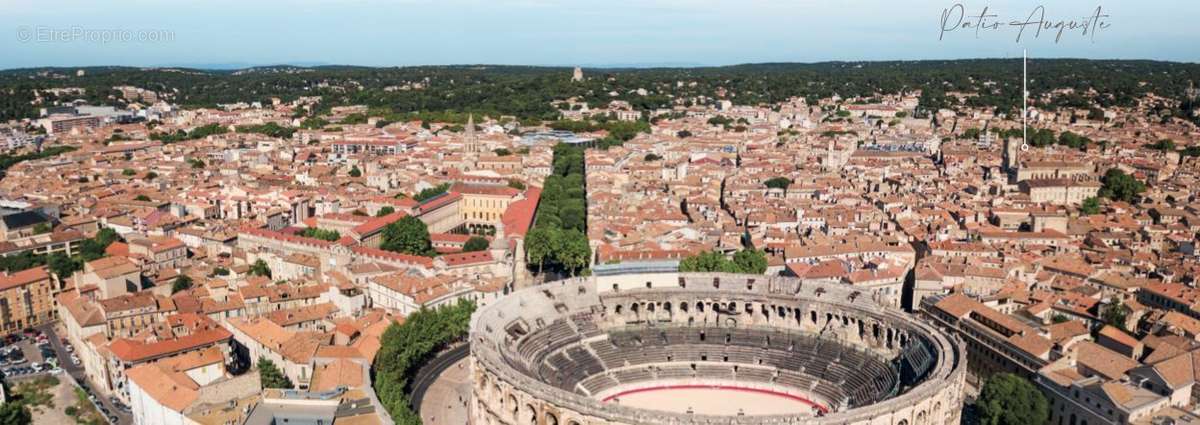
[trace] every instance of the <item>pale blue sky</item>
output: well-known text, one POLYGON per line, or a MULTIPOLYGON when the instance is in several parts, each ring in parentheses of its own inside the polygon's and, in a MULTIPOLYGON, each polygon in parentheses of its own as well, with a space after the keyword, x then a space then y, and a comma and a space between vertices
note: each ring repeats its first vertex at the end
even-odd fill
POLYGON ((813 0, 160 0, 0 0, 0 68, 44 66, 321 63, 381 66, 439 64, 621 65, 626 64, 718 65, 761 62, 811 62, 835 60, 928 59, 1019 56, 1022 48, 1029 48, 1032 56, 1143 59, 1200 62, 1200 0, 1124 0, 1104 2, 1074 0, 962 2, 968 14, 978 14, 985 5, 1003 21, 1025 20, 1038 4, 1046 4, 1046 19, 1081 19, 1103 5, 1110 27, 1095 34, 1095 40, 1070 32, 1058 44, 1051 33, 1016 43, 1016 28, 982 31, 977 39, 972 30, 956 30, 938 40, 942 11, 958 1, 813 0), (106 35, 98 31, 116 29, 136 36, 138 32, 165 31, 174 39, 164 42, 106 42, 82 39, 46 41, 47 31, 91 31, 92 38, 106 35))

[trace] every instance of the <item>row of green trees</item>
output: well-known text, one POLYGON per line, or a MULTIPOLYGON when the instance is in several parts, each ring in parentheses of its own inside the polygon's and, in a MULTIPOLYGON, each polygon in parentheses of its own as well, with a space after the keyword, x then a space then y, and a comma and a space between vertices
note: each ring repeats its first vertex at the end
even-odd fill
POLYGON ((554 147, 553 174, 545 178, 534 226, 525 237, 525 247, 528 263, 537 265, 539 275, 547 264, 576 275, 590 263, 591 251, 586 233, 586 195, 584 175, 584 152, 582 148, 559 144, 554 147))
POLYGON ((236 127, 237 133, 249 133, 262 134, 271 137, 287 139, 290 139, 297 130, 294 128, 280 125, 272 122, 260 125, 249 125, 236 127))
POLYGON ((18 155, 0 154, 0 170, 6 170, 14 165, 24 161, 42 159, 55 156, 76 150, 77 148, 69 146, 56 146, 44 149, 38 152, 18 155))
POLYGON ((213 135, 224 134, 228 132, 227 128, 218 124, 211 124, 203 126, 197 127, 190 131, 178 130, 173 133, 151 133, 150 138, 167 144, 199 139, 213 135))
POLYGON ((529 263, 537 265, 539 274, 543 272, 545 266, 550 265, 560 268, 574 276, 588 266, 591 252, 586 234, 577 230, 563 230, 557 227, 549 226, 536 226, 525 236, 525 246, 529 263))
POLYGON ((423 309, 407 317, 403 324, 390 326, 385 332, 381 341, 381 347, 374 360, 374 388, 381 402, 398 425, 420 425, 421 420, 410 400, 410 385, 420 368, 450 344, 464 339, 469 329, 470 318, 475 309, 475 304, 461 299, 457 304, 432 310, 423 309))
POLYGON ((430 199, 447 192, 450 187, 450 183, 444 183, 434 187, 424 189, 413 195, 412 199, 418 202, 423 202, 430 199))
MULTIPOLYGON (((51 96, 43 104, 83 99, 96 104, 121 104, 111 87, 130 84, 156 91, 186 107, 213 107, 218 104, 251 101, 268 102, 272 96, 288 102, 303 96, 322 96, 317 112, 339 105, 361 104, 398 112, 392 122, 412 118, 408 111, 421 111, 422 118, 442 113, 508 115, 524 121, 555 120, 560 116, 554 102, 572 98, 598 106, 614 100, 628 101, 635 110, 646 111, 672 106, 677 99, 685 106, 733 95, 740 105, 774 104, 797 96, 814 101, 837 94, 845 98, 909 92, 922 88, 921 113, 956 105, 960 101, 946 92, 978 93, 963 100, 968 106, 989 107, 1015 117, 1021 106, 1021 81, 1009 77, 1021 71, 1020 59, 991 59, 983 60, 791 64, 755 64, 722 67, 588 70, 589 78, 578 82, 571 81, 569 68, 496 66, 450 66, 382 68, 350 67, 318 67, 299 72, 258 72, 188 71, 113 67, 87 68, 85 76, 72 76, 73 70, 63 71, 63 79, 38 76, 45 68, 0 72, 0 120, 36 117, 34 91, 50 87, 81 87, 87 92, 56 98, 42 90, 40 96, 51 96), (421 82, 420 90, 388 90, 395 86, 421 82), (650 93, 637 93, 643 87, 650 93)), ((1040 76, 1028 86, 1034 100, 1063 87, 1076 89, 1074 95, 1058 95, 1036 105, 1050 109, 1059 106, 1106 108, 1113 105, 1129 106, 1149 92, 1184 101, 1188 80, 1200 80, 1200 65, 1144 61, 1092 61, 1068 59, 1044 59, 1029 62, 1040 76)), ((1187 103, 1166 105, 1168 115, 1193 118, 1187 103)))
POLYGON ((731 260, 719 252, 708 251, 683 259, 678 267, 681 272, 718 272, 752 274, 765 274, 768 264, 765 253, 760 250, 745 249, 735 253, 731 260))
POLYGON ((79 246, 78 252, 71 256, 58 252, 47 255, 35 255, 30 250, 17 255, 0 257, 0 269, 11 273, 36 267, 46 265, 51 272, 63 279, 82 269, 83 263, 106 257, 105 249, 119 238, 114 230, 107 228, 103 228, 92 238, 83 240, 79 246))
POLYGON ((299 236, 317 239, 331 242, 336 241, 341 238, 340 232, 335 230, 312 227, 309 227, 302 230, 297 233, 299 236))

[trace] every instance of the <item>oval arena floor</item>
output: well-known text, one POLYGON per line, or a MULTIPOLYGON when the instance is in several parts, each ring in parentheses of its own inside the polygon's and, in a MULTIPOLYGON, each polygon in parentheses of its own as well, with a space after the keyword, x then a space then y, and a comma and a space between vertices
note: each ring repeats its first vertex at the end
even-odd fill
POLYGON ((813 413, 814 409, 825 410, 822 406, 806 399, 789 394, 767 390, 732 386, 708 385, 673 385, 660 387, 641 388, 618 392, 604 397, 603 402, 623 405, 628 407, 664 411, 675 413, 690 413, 706 415, 767 415, 813 413))

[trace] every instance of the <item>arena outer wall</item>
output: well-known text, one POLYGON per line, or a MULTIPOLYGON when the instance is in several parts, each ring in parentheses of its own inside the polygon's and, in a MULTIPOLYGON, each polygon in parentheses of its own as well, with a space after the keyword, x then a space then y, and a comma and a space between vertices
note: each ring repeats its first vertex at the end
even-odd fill
POLYGON ((806 284, 793 278, 701 273, 643 273, 569 279, 522 290, 481 308, 472 319, 471 337, 473 393, 470 416, 474 425, 587 425, 616 424, 832 424, 909 425, 959 424, 966 365, 965 350, 959 341, 901 311, 884 307, 849 287, 806 284), (937 354, 923 379, 896 395, 872 404, 841 409, 821 416, 773 415, 743 416, 714 416, 653 411, 603 403, 592 397, 557 388, 514 366, 514 362, 529 361, 515 351, 519 337, 514 337, 514 328, 533 333, 559 318, 580 312, 591 312, 602 328, 626 326, 631 323, 686 324, 690 326, 767 327, 792 332, 833 335, 840 343, 857 345, 897 355, 906 343, 920 338, 937 354), (745 314, 729 315, 726 307, 745 314))

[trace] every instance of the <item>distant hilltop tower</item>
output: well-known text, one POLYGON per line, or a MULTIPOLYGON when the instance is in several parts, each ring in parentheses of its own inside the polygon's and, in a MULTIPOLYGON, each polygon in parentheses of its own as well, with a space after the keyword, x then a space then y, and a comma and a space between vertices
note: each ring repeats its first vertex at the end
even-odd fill
POLYGON ((572 81, 575 82, 579 82, 583 81, 584 75, 583 76, 583 71, 581 67, 575 67, 573 72, 572 81))
POLYGON ((1189 86, 1187 90, 1186 89, 1186 94, 1190 101, 1194 103, 1196 99, 1200 93, 1200 89, 1197 89, 1194 84, 1194 81, 1189 81, 1189 86))

